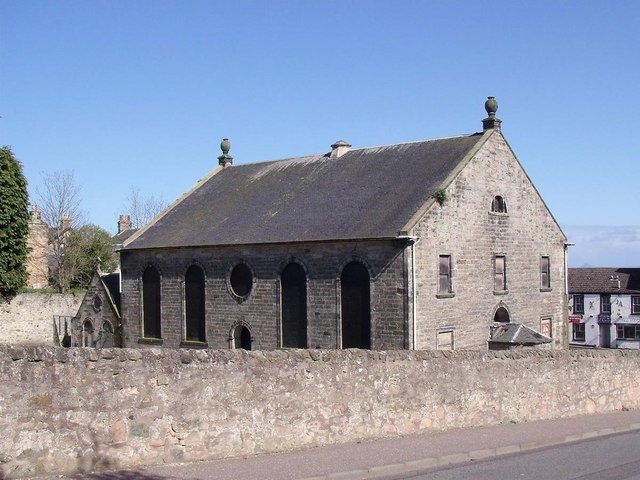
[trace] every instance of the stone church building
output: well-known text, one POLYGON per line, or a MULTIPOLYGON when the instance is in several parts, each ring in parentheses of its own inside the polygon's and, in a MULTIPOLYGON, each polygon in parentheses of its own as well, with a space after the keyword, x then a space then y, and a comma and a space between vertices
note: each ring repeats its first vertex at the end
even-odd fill
POLYGON ((488 98, 482 132, 448 138, 358 149, 341 140, 327 153, 253 164, 232 165, 228 140, 223 140, 219 166, 151 222, 126 241, 121 251, 123 346, 163 345, 167 347, 268 349, 287 348, 444 349, 484 349, 548 343, 561 348, 565 331, 566 238, 502 134, 495 98, 488 98))

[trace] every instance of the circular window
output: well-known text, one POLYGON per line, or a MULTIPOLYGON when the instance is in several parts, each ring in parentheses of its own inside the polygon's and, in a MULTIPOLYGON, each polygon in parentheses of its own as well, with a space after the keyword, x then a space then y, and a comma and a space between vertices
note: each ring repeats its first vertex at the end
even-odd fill
POLYGON ((230 285, 233 293, 239 297, 246 297, 251 291, 253 282, 252 273, 248 266, 242 263, 235 266, 231 272, 230 279, 230 285))

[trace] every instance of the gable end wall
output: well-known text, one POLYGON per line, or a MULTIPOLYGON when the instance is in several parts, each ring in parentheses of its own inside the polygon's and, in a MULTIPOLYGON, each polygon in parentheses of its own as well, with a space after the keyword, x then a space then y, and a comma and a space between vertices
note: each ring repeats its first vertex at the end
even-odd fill
POLYGON ((420 239, 416 246, 416 282, 417 286, 416 317, 417 349, 435 349, 438 328, 454 326, 456 348, 486 348, 494 313, 500 304, 506 306, 512 322, 522 323, 540 332, 542 318, 552 318, 553 347, 560 347, 565 334, 564 255, 565 237, 501 134, 495 132, 446 189, 446 200, 442 206, 435 204, 415 226, 412 233, 420 239), (443 254, 452 255, 452 280, 454 296, 438 299, 438 257, 443 254), (506 258, 507 293, 494 294, 494 256, 503 253, 506 258), (551 291, 540 291, 540 259, 544 254, 550 257, 551 291), (506 200, 508 214, 491 214, 491 202, 497 194, 506 200))

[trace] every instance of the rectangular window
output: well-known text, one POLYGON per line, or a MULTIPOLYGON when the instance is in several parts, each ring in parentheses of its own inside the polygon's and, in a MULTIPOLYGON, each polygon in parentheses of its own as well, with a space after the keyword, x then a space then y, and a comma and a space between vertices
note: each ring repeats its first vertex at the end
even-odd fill
POLYGON ((549 256, 542 256, 540 264, 540 288, 546 290, 550 289, 550 260, 549 256))
POLYGON ((438 294, 447 294, 452 292, 451 275, 451 255, 439 255, 439 281, 438 294))
POLYGON ((552 319, 550 318, 543 318, 541 319, 540 328, 540 333, 541 333, 546 336, 552 338, 552 319))
POLYGON ((437 350, 454 350, 454 331, 451 327, 446 329, 438 330, 437 333, 437 350))
POLYGON ((584 312, 584 295, 582 294, 574 294, 573 297, 573 313, 576 314, 583 314, 584 312))
POLYGON ((501 255, 496 255, 494 263, 494 291, 506 291, 506 273, 505 256, 501 255))
POLYGON ((600 313, 606 314, 610 314, 611 312, 611 299, 610 295, 601 295, 600 298, 600 313))
POLYGON ((640 314, 640 296, 632 296, 631 299, 631 314, 640 314))
POLYGON ((585 324, 583 323, 574 323, 576 324, 572 324, 573 328, 573 333, 572 337, 573 341, 585 341, 585 324))
POLYGON ((640 325, 617 325, 617 338, 621 340, 640 340, 640 325))

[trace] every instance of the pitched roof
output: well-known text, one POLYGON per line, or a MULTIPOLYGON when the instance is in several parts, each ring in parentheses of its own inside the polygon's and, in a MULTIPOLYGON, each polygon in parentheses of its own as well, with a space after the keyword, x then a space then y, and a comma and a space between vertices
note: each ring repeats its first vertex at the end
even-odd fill
POLYGON ((499 326, 494 330, 490 342, 518 345, 534 345, 546 343, 550 343, 552 339, 536 331, 531 328, 521 324, 508 323, 499 326))
POLYGON ((620 294, 640 294, 640 268, 568 268, 568 281, 569 293, 620 294), (620 283, 618 289, 618 279, 620 283))
POLYGON ((441 139, 351 150, 336 159, 322 154, 261 163, 238 165, 216 170, 125 244, 124 250, 171 247, 237 244, 278 243, 333 240, 394 238, 462 162, 489 136, 490 132, 441 139))

